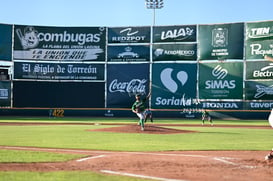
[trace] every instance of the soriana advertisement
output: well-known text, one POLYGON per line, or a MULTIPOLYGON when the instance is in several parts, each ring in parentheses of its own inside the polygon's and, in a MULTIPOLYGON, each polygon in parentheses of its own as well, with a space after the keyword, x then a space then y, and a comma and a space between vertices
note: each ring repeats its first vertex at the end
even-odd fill
POLYGON ((159 109, 178 109, 191 108, 196 106, 196 96, 197 68, 197 63, 159 63, 153 64, 152 71, 152 101, 151 99, 152 108, 159 109))
POLYGON ((27 26, 15 25, 14 30, 14 50, 13 55, 15 60, 34 60, 57 61, 105 61, 105 44, 106 34, 105 27, 53 27, 31 26, 27 26))

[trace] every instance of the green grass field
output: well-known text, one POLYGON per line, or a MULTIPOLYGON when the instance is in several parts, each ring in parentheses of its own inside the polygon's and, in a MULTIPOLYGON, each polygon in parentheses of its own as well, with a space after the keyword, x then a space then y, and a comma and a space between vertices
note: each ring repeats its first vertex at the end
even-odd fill
MULTIPOLYGON (((27 122, 76 123, 97 123, 94 125, 30 125, 26 126, 18 125, 0 125, 0 146, 25 146, 55 148, 88 149, 95 150, 124 151, 153 151, 196 150, 270 150, 272 147, 273 130, 269 129, 228 128, 212 127, 201 127, 173 126, 169 124, 201 124, 200 120, 159 119, 155 122, 162 124, 169 123, 166 127, 184 130, 192 130, 198 132, 187 134, 159 134, 127 133, 93 132, 87 130, 110 127, 114 127, 111 125, 101 125, 101 123, 129 123, 136 124, 137 119, 119 118, 60 118, 50 119, 48 118, 19 118, 1 118, 0 122, 27 122)), ((62 181, 67 180, 95 180, 138 180, 126 177, 112 177, 100 174, 85 172, 79 172, 73 177, 71 172, 38 173, 26 172, 0 172, 0 180, 58 180, 62 181)), ((16 151, 0 150, 0 162, 44 162, 61 161, 74 159, 84 155, 76 155, 49 153, 22 151, 16 151)), ((260 125, 269 126, 267 120, 214 120, 215 125, 260 125)))

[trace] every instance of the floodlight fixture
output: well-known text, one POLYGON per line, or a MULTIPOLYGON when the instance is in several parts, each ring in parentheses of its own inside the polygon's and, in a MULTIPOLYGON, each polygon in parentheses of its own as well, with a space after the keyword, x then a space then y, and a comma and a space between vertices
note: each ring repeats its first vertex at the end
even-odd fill
POLYGON ((153 9, 153 27, 155 24, 155 10, 157 9, 161 9, 164 7, 164 3, 163 0, 145 0, 145 4, 147 9, 153 9))

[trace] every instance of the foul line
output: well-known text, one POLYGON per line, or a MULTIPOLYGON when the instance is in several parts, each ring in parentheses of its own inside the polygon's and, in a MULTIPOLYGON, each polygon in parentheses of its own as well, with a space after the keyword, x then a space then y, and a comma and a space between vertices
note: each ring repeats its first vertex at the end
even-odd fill
POLYGON ((105 155, 97 155, 99 156, 88 157, 76 160, 78 162, 80 162, 92 159, 101 158, 107 156, 105 155))
MULTIPOLYGON (((227 164, 241 167, 246 168, 251 168, 249 169, 257 168, 256 166, 252 166, 239 164, 229 161, 226 159, 231 159, 233 158, 221 157, 213 157, 202 155, 181 154, 165 153, 158 153, 140 152, 119 152, 122 153, 131 154, 148 155, 167 156, 176 156, 187 157, 206 158, 214 160, 227 164)), ((26 147, 7 146, 0 146, 0 148, 14 149, 23 150, 45 151, 57 151, 70 152, 87 153, 91 153, 110 154, 114 152, 108 151, 100 151, 86 150, 68 149, 49 148, 44 148, 26 147)), ((88 159, 97 158, 99 158, 103 156, 101 155, 97 155, 99 156, 89 157, 88 158, 88 159)), ((85 159, 86 161, 86 158, 82 158, 85 159)))
POLYGON ((127 176, 140 178, 149 179, 163 181, 185 181, 187 180, 183 180, 171 179, 158 177, 148 176, 136 174, 134 174, 123 172, 119 172, 108 170, 100 170, 101 172, 111 174, 118 175, 127 176))

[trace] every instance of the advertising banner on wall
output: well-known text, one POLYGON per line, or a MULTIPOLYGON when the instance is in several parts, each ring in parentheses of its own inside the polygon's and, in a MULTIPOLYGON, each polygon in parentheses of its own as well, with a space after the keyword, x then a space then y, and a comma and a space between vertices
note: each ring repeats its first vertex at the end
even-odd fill
POLYGON ((273 21, 267 21, 263 22, 246 23, 246 59, 263 59, 265 55, 267 55, 273 57, 273 21))
POLYGON ((130 109, 135 100, 135 94, 140 94, 143 96, 147 95, 149 91, 149 64, 148 63, 144 64, 108 64, 107 67, 107 108, 128 108, 130 109))
POLYGON ((273 62, 267 61, 247 61, 246 64, 246 80, 250 80, 269 79, 273 79, 273 62))
POLYGON ((193 43, 195 44, 154 44, 153 47, 153 61, 166 61, 173 60, 171 61, 178 60, 191 60, 196 61, 197 59, 197 44, 193 43))
POLYGON ((248 100, 273 100, 273 81, 271 80, 269 81, 245 81, 245 99, 248 100))
POLYGON ((108 43, 150 43, 151 32, 150 27, 115 27, 111 28, 108 28, 108 43))
POLYGON ((201 107, 204 109, 208 109, 223 110, 223 109, 228 110, 234 110, 243 109, 243 102, 233 101, 206 101, 201 103, 201 107))
POLYGON ((153 108, 158 109, 182 109, 191 108, 196 106, 196 88, 197 74, 196 76, 197 70, 197 64, 193 63, 192 64, 180 63, 170 64, 172 63, 165 63, 163 64, 159 63, 157 64, 153 64, 152 69, 152 99, 151 103, 153 108))
POLYGON ((242 23, 236 23, 232 24, 228 24, 206 25, 198 25, 199 29, 198 30, 199 34, 198 38, 200 46, 199 45, 200 51, 200 60, 206 60, 239 59, 243 59, 244 45, 244 24, 242 23))
POLYGON ((199 95, 200 99, 242 99, 243 97, 243 62, 227 62, 223 63, 200 63, 199 70, 199 95))
POLYGON ((107 61, 112 62, 123 62, 142 61, 149 61, 150 59, 150 49, 148 45, 129 45, 125 46, 108 46, 107 51, 108 51, 107 56, 108 54, 107 61))
POLYGON ((10 25, 0 24, 0 60, 6 60, 11 61, 12 53, 12 25, 10 25))
POLYGON ((59 63, 43 63, 19 62, 15 62, 14 65, 14 79, 27 79, 50 80, 81 80, 104 81, 104 74, 105 68, 104 64, 93 64, 59 63))
POLYGON ((13 54, 15 60, 35 60, 58 61, 105 61, 105 48, 106 32, 105 27, 53 27, 31 26, 27 26, 15 25, 14 32, 14 50, 13 54))
POLYGON ((271 101, 249 101, 245 102, 245 109, 248 110, 271 110, 273 107, 273 102, 271 101))
POLYGON ((153 41, 154 43, 163 42, 196 42, 196 25, 185 25, 181 26, 157 26, 153 27, 153 41))
POLYGON ((9 81, 0 81, 0 107, 10 107, 11 105, 11 82, 9 81))
POLYGON ((51 108, 104 108, 105 90, 105 82, 65 82, 31 81, 13 81, 13 107, 28 107, 51 108))

